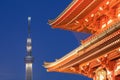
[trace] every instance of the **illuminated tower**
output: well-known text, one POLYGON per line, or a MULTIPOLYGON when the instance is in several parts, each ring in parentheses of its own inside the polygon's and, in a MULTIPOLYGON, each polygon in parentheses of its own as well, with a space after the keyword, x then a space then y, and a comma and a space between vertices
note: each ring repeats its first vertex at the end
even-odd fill
POLYGON ((25 58, 26 72, 26 80, 32 80, 32 65, 33 61, 32 50, 32 41, 30 35, 30 27, 31 17, 28 17, 28 35, 26 48, 27 50, 27 54, 25 58))

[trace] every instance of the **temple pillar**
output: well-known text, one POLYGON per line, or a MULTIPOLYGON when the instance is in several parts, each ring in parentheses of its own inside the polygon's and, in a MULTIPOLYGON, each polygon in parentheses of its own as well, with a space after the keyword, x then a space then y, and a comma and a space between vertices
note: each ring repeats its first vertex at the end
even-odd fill
MULTIPOLYGON (((93 80, 113 80, 117 80, 117 79, 120 80, 120 77, 115 77, 117 78, 115 79, 114 70, 114 69, 116 61, 109 61, 107 58, 107 56, 103 57, 102 57, 99 59, 97 60, 100 62, 100 66, 96 69, 95 74, 95 76, 93 80), (102 79, 100 79, 100 78, 101 78, 102 79)), ((119 63, 120 63, 120 62, 119 61, 119 63)), ((120 67, 119 68, 120 70, 120 67)), ((120 71, 119 70, 119 72, 120 72, 120 71)))
POLYGON ((116 66, 115 64, 114 72, 115 80, 120 80, 120 59, 116 61, 116 66))
POLYGON ((108 63, 106 65, 107 75, 107 79, 110 80, 116 80, 114 76, 114 71, 115 63, 117 62, 113 61, 108 61, 108 63))
POLYGON ((95 78, 94 76, 93 80, 107 80, 107 72, 104 68, 100 67, 96 69, 95 74, 95 78))
POLYGON ((107 80, 115 80, 114 77, 114 71, 111 71, 107 70, 107 80))

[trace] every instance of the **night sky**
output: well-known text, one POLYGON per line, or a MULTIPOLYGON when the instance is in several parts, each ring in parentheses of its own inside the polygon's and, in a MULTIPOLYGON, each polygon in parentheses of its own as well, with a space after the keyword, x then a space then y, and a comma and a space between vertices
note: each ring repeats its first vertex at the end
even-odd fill
POLYGON ((30 16, 32 17, 31 28, 32 36, 31 34, 32 39, 32 43, 33 49, 32 53, 35 59, 33 65, 33 80, 91 80, 81 75, 52 72, 46 72, 46 69, 42 66, 44 62, 44 61, 51 62, 55 61, 55 59, 59 59, 60 58, 79 46, 80 45, 80 41, 90 35, 89 34, 77 33, 72 32, 58 29, 52 29, 48 24, 48 20, 50 19, 54 19, 69 5, 72 0, 0 0, 0 55, 0 80, 25 80, 25 69, 24 58, 26 54, 26 49, 27 29, 27 17, 30 16))

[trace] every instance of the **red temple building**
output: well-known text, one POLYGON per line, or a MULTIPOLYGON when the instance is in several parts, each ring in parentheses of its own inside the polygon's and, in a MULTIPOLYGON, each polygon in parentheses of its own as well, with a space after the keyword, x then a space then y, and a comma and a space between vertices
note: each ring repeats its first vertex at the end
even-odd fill
POLYGON ((92 35, 84 40, 81 41, 81 45, 69 53, 54 62, 45 62, 44 65, 48 72, 53 72, 51 71, 69 73, 80 74, 88 77, 93 79, 94 80, 120 80, 120 0, 73 0, 71 3, 56 19, 49 21, 49 23, 52 27, 53 28, 59 28, 65 30, 73 31, 78 32, 88 33, 92 34, 92 35))

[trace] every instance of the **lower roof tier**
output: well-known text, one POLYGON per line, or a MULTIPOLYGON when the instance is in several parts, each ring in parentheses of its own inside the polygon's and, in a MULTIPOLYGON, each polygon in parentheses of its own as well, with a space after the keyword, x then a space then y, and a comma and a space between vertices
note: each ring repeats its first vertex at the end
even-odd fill
POLYGON ((119 52, 120 54, 120 48, 119 50, 120 46, 120 21, 116 22, 115 24, 111 25, 112 26, 108 29, 102 32, 104 33, 100 34, 95 38, 89 42, 87 42, 87 43, 80 46, 63 57, 59 59, 54 62, 48 63, 49 62, 44 63, 44 67, 47 68, 47 71, 65 72, 69 73, 73 73, 82 74, 88 76, 85 72, 80 72, 80 70, 86 66, 91 65, 88 67, 93 68, 95 68, 101 64, 103 64, 99 62, 102 58, 106 58, 106 56, 108 61, 114 60, 119 57, 120 57, 119 52), (79 69, 79 71, 75 71, 75 69, 79 69))

